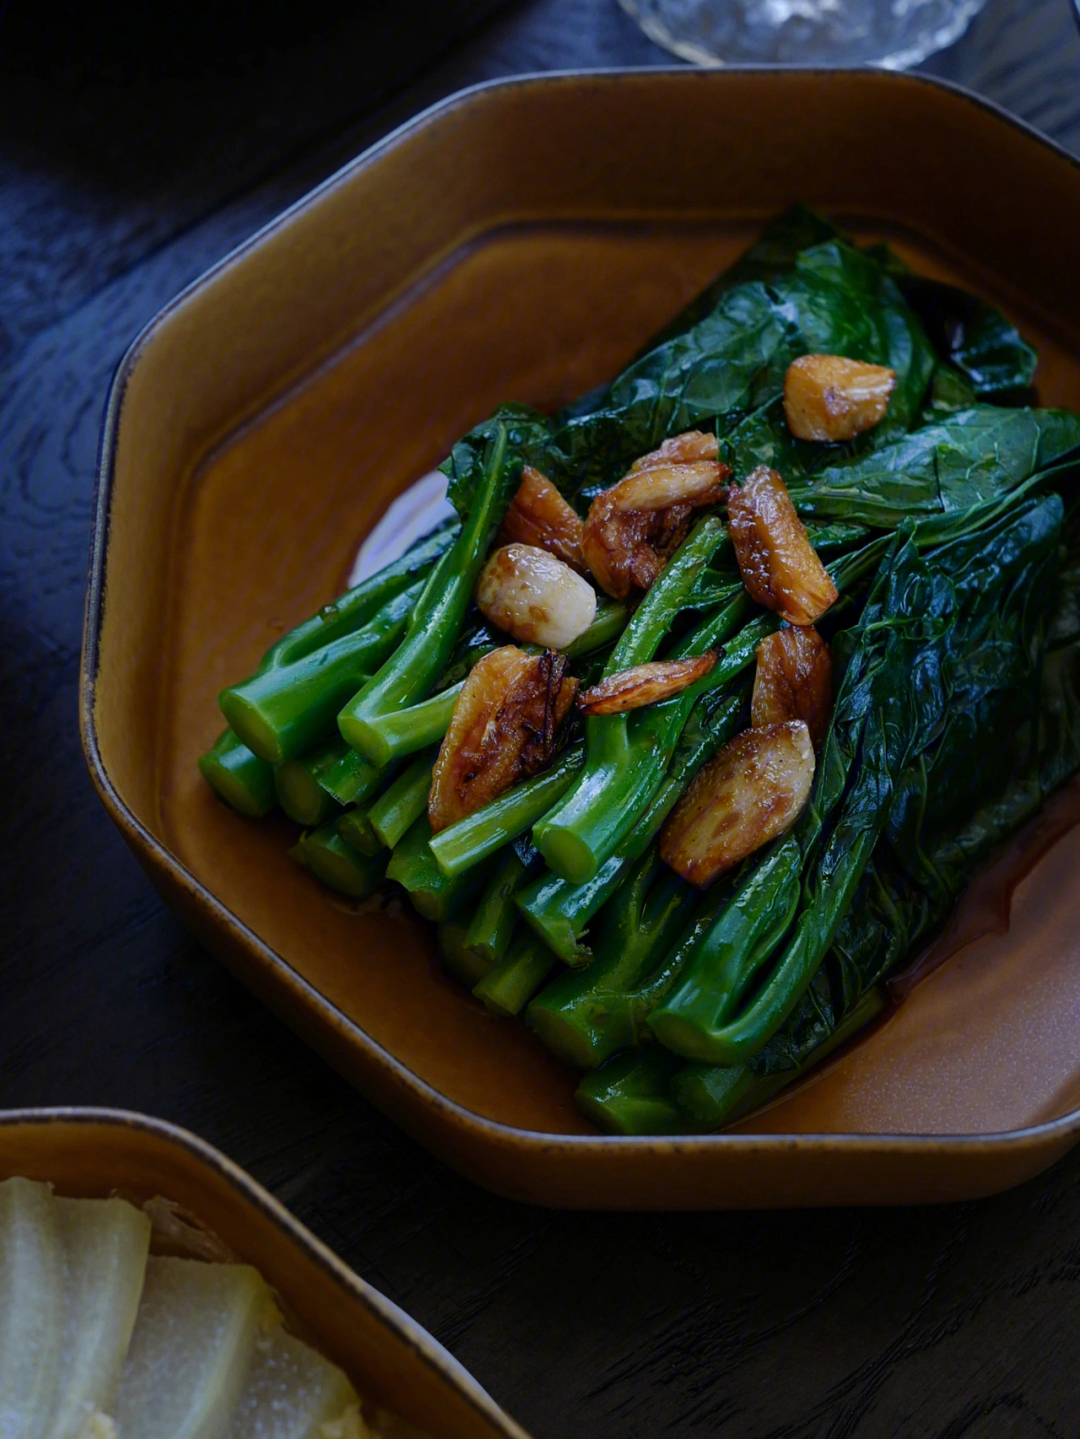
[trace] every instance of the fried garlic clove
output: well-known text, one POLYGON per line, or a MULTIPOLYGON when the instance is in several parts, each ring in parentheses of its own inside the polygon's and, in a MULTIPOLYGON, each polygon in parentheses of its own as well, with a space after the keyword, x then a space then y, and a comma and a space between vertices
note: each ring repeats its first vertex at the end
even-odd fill
POLYGON ((500 545, 517 542, 547 551, 580 573, 585 573, 586 568, 581 548, 583 521, 548 478, 532 467, 524 467, 520 486, 505 515, 499 538, 500 545))
POLYGON ((616 513, 639 512, 646 515, 680 506, 700 507, 705 504, 717 503, 724 496, 720 473, 722 468, 716 461, 700 460, 686 463, 668 463, 651 465, 647 468, 632 471, 609 492, 616 513))
POLYGON ((714 650, 703 655, 675 661, 653 661, 629 668, 607 678, 578 696, 578 708, 587 715, 598 715, 622 713, 664 700, 680 692, 708 674, 715 666, 718 656, 714 650))
POLYGON ((717 462, 718 444, 715 436, 693 431, 673 438, 635 462, 626 476, 594 499, 583 527, 582 550, 587 566, 602 589, 615 598, 625 601, 634 590, 648 590, 687 533, 695 509, 721 502, 729 469, 717 462))
POLYGON ((803 356, 793 362, 786 372, 783 403, 790 430, 798 439, 835 442, 849 440, 877 425, 885 415, 896 380, 895 370, 839 356, 817 354, 803 356))
POLYGON ((803 626, 812 624, 835 602, 838 592, 812 545, 779 474, 763 466, 755 470, 740 487, 732 487, 728 494, 729 529, 744 584, 754 601, 780 614, 789 624, 803 626))
POLYGON ((832 662, 829 647, 812 626, 781 629, 764 638, 756 648, 757 663, 751 705, 751 723, 756 727, 800 719, 807 725, 815 750, 819 748, 827 730, 832 701, 832 662))
POLYGON ((532 545, 514 543, 498 549, 484 567, 477 586, 476 603, 487 619, 517 640, 559 650, 564 649, 588 629, 595 617, 597 600, 593 587, 565 563, 545 550, 532 545))
POLYGON ((697 431, 687 431, 680 435, 665 440, 658 449, 640 457, 633 463, 629 472, 631 474, 661 465, 691 463, 705 460, 714 461, 718 458, 719 444, 716 434, 697 431))
POLYGON ((814 751, 807 726, 801 720, 748 729, 730 741, 694 779, 663 826, 660 842, 661 857, 686 880, 702 889, 765 844, 787 830, 797 819, 808 799, 815 769, 814 751))
POLYGON ((472 669, 457 698, 453 714, 434 767, 428 805, 430 827, 436 833, 486 805, 516 783, 541 770, 553 757, 556 735, 576 695, 577 681, 569 675, 569 661, 550 650, 539 656, 528 656, 514 646, 504 646, 483 656, 472 669))

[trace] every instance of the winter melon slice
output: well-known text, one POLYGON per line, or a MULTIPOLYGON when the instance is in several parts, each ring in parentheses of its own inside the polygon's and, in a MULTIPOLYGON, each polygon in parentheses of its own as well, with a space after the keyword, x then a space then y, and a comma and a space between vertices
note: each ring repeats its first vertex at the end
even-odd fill
POLYGON ((17 1177, 0 1182, 0 1436, 4 1439, 39 1439, 46 1427, 54 1399, 63 1332, 63 1257, 52 1193, 48 1185, 17 1177))
POLYGON ((121 1439, 222 1439, 228 1430, 230 1416, 245 1385, 259 1325, 271 1308, 269 1293, 257 1271, 249 1266, 150 1256, 147 1265, 146 1280, 128 1355, 122 1371, 113 1418, 121 1439))
POLYGON ((146 1214, 118 1198, 106 1200, 54 1198, 65 1268, 64 1328, 54 1410, 43 1439, 78 1439, 91 1415, 110 1412, 121 1368, 130 1343, 143 1284, 151 1227, 146 1214))
MULTIPOLYGON (((359 1399, 345 1373, 278 1325, 258 1336, 253 1364, 228 1431, 229 1439, 321 1439, 324 1426, 354 1410, 359 1421, 359 1399)), ((361 1424, 356 1426, 356 1439, 365 1439, 368 1432, 361 1424)))

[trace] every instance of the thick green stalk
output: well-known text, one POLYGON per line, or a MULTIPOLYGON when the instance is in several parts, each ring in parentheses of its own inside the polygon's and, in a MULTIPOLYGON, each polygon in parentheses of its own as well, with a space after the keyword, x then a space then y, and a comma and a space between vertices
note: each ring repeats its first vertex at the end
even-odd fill
MULTIPOLYGON (((833 876, 831 886, 800 914, 792 939, 771 974, 744 1009, 732 1015, 734 1004, 730 991, 716 995, 700 983, 697 969, 687 974, 678 990, 649 1016, 649 1026, 665 1046, 689 1059, 727 1066, 739 1066, 761 1049, 791 1013, 817 971, 850 904, 887 817, 887 808, 880 825, 868 826, 854 836, 833 876)), ((736 953, 730 957, 738 967, 743 994, 752 970, 759 966, 736 953)), ((761 947, 759 963, 771 955, 773 947, 761 947)))
MULTIPOLYGON (((416 704, 372 718, 369 722, 372 733, 379 736, 380 752, 399 759, 442 739, 451 721, 457 698, 464 684, 463 680, 416 704)), ((611 600, 602 600, 599 605, 596 618, 590 628, 568 647, 565 653, 571 659, 590 654, 610 643, 620 634, 626 623, 626 607, 611 600)), ((472 655, 473 663, 498 645, 478 646, 472 655)), ((541 647, 523 644, 522 649, 529 653, 542 653, 541 647)))
POLYGON ((592 952, 583 942, 589 922, 625 881, 627 870, 646 850, 691 779, 734 733, 745 717, 749 691, 742 689, 717 701, 714 696, 703 696, 697 703, 658 791, 638 824, 610 858, 603 863, 592 880, 576 886, 547 870, 519 893, 516 903, 527 921, 565 963, 576 969, 589 963, 592 952))
POLYGON ((321 786, 342 805, 362 804, 371 799, 393 778, 396 767, 377 768, 350 747, 346 745, 340 760, 319 779, 321 786))
POLYGON ((353 747, 378 766, 394 758, 373 722, 411 705, 428 695, 449 659, 479 575, 509 497, 511 486, 520 474, 521 462, 509 456, 506 427, 499 423, 486 455, 484 481, 457 541, 439 560, 411 609, 404 637, 395 652, 341 710, 337 720, 342 734, 353 747))
MULTIPOLYGON (((795 835, 789 834, 775 841, 763 857, 754 856, 743 866, 739 877, 730 882, 728 894, 709 928, 698 936, 680 968, 680 1012, 688 1012, 688 1007, 708 1013, 710 1028, 718 1029, 735 1015, 754 978, 790 930, 798 907, 804 851, 795 835)), ((670 1048, 685 1055, 680 1028, 682 1019, 655 1021, 656 1015, 648 1016, 649 1028, 670 1048), (680 1040, 669 1044, 668 1034, 680 1040)))
POLYGON ((463 688, 464 680, 455 685, 406 708, 381 714, 368 721, 371 731, 379 736, 380 752, 388 756, 384 763, 400 759, 441 740, 450 724, 457 698, 463 688))
POLYGON ((466 944, 467 924, 463 921, 451 919, 439 923, 437 931, 437 942, 440 955, 450 973, 470 990, 484 978, 491 968, 493 962, 482 957, 466 944))
POLYGON ((312 617, 285 635, 265 652, 257 672, 291 665, 325 646, 366 626, 394 599, 426 576, 440 556, 453 544, 459 530, 457 523, 451 523, 420 539, 402 556, 322 608, 312 617))
MULTIPOLYGON (((690 1060, 737 1067, 761 1049, 792 1012, 827 954, 890 815, 895 784, 913 751, 936 735, 947 688, 970 671, 970 660, 954 644, 956 592, 951 581, 918 556, 910 523, 895 539, 855 631, 848 638, 848 658, 808 807, 789 837, 775 843, 764 863, 750 864, 708 941, 696 949, 678 983, 654 1008, 647 1022, 662 1044, 690 1060), (763 980, 760 972, 767 961, 772 968, 763 980)), ((992 591, 981 602, 993 613, 992 591)), ((979 631, 969 641, 978 649, 979 631)))
POLYGON ((500 1016, 509 1017, 520 1013, 558 961, 538 938, 526 933, 517 938, 506 953, 473 989, 473 994, 484 1002, 487 1008, 500 1016))
POLYGON ((584 761, 584 752, 578 745, 563 752, 549 769, 515 786, 479 810, 443 830, 431 840, 431 849, 440 867, 447 876, 460 875, 519 836, 546 814, 574 780, 584 761))
MULTIPOLYGON (((794 830, 776 840, 762 856, 753 855, 711 895, 692 929, 649 983, 620 1008, 638 1043, 646 1026, 668 1047, 686 1057, 714 1064, 738 1064, 768 1040, 759 1030, 782 1004, 777 972, 740 1020, 734 1019, 758 975, 790 930, 800 903, 803 872, 828 820, 843 797, 854 753, 853 746, 841 739, 837 723, 844 710, 848 689, 857 689, 863 673, 859 663, 852 661, 822 753, 810 802, 794 830), (739 1024, 740 1050, 725 1048, 729 1023, 739 1024), (758 1015, 759 1024, 747 1029, 748 1016, 758 1015), (737 1058, 720 1058, 720 1054, 737 1053, 737 1058)), ((803 965, 793 963, 782 979, 782 996, 791 1011, 812 975, 812 971, 796 994, 791 987, 802 978, 803 965)), ((887 818, 887 806, 882 804, 881 825, 887 818)))
MULTIPOLYGON (((552 870, 575 885, 590 882, 639 823, 655 797, 696 699, 704 692, 722 688, 754 661, 756 646, 765 635, 780 627, 779 617, 768 613, 748 622, 725 648, 723 655, 706 678, 671 699, 629 714, 590 718, 586 723, 587 760, 582 774, 566 798, 535 827, 534 841, 552 870)), ((748 601, 742 596, 697 627, 675 651, 676 658, 723 646, 744 614, 748 601)))
MULTIPOLYGON (((624 714, 591 719, 586 722, 586 763, 571 791, 535 828, 534 841, 552 869, 575 884, 591 880, 600 862, 596 836, 580 837, 575 830, 583 816, 603 815, 598 824, 613 847, 634 823, 622 824, 619 802, 627 787, 656 781, 656 775, 636 774, 629 735, 630 717, 624 714)), ((608 675, 652 659, 668 633, 673 620, 687 604, 708 561, 727 537, 722 521, 710 516, 698 524, 646 595, 615 647, 603 672, 608 675)))
MULTIPOLYGON (((611 1000, 613 1011, 608 1027, 626 1043, 641 1043, 651 1032, 646 1026, 653 1011, 663 1005, 685 980, 689 993, 700 994, 706 1007, 716 995, 725 1015, 733 1013, 771 949, 787 932, 799 901, 801 869, 807 855, 815 848, 825 824, 843 795, 854 750, 838 737, 836 721, 848 687, 861 683, 862 666, 851 661, 819 762, 814 792, 795 830, 777 840, 763 856, 755 855, 713 889, 690 929, 648 982, 639 989, 611 1000)), ((846 556, 830 569, 838 586, 853 584, 880 560, 885 548, 876 540, 854 556, 846 556)))
POLYGON ((269 666, 244 682, 221 691, 219 705, 232 728, 255 753, 275 764, 286 762, 333 733, 336 716, 343 702, 394 649, 403 634, 422 587, 417 585, 395 596, 365 627, 336 639, 286 664, 269 666))
POLYGON ((496 865, 467 926, 463 943, 489 966, 501 959, 509 947, 517 920, 517 911, 514 901, 516 893, 528 873, 528 866, 514 845, 509 845, 496 865))
POLYGON ((431 831, 427 816, 423 813, 396 846, 387 868, 387 877, 396 881, 407 890, 413 907, 425 918, 439 922, 454 917, 466 903, 484 884, 489 874, 485 866, 477 866, 451 878, 445 875, 436 862, 430 846, 431 831))
MULTIPOLYGON (((743 594, 705 619, 672 652, 673 659, 724 646, 722 657, 707 677, 678 696, 640 711, 590 719, 586 725, 587 763, 573 790, 534 830, 534 841, 553 871, 574 884, 584 884, 593 879, 642 817, 654 795, 698 694, 722 687, 754 661, 756 648, 762 638, 780 627, 779 616, 769 612, 737 627, 750 608, 749 596, 743 594)), ((705 526, 720 522, 707 520, 698 526, 649 592, 609 661, 606 674, 652 657, 646 652, 662 619, 668 626, 684 602, 674 579, 670 594, 664 587, 668 574, 675 569, 680 581, 696 559, 701 570, 701 553, 691 554, 692 545, 704 546, 705 526)), ((885 547, 876 541, 855 554, 843 556, 827 568, 841 593, 876 565, 885 547)))
POLYGON ((602 1024, 596 1024, 591 1040, 591 1049, 595 1063, 600 1063, 621 1049, 650 1044, 654 1036, 646 1023, 653 1010, 675 990, 696 948, 709 933, 717 917, 728 901, 729 888, 720 882, 709 893, 674 945, 647 977, 634 988, 619 990, 610 987, 596 994, 603 1007, 602 1024))
POLYGON ((760 1076, 747 1066, 723 1067, 697 1063, 688 1064, 675 1075, 670 1084, 671 1095, 694 1125, 705 1131, 712 1131, 734 1122, 765 1104, 784 1089, 803 1077, 827 1056, 880 1014, 886 1002, 882 988, 874 987, 861 997, 850 1012, 824 1041, 815 1048, 798 1067, 760 1076))
POLYGON ((622 603, 601 594, 598 598, 595 618, 589 628, 567 646, 564 653, 571 660, 593 654, 617 640, 626 628, 629 610, 622 603))
POLYGON ((643 981, 680 932, 699 898, 687 883, 662 863, 653 849, 639 862, 601 916, 601 938, 595 958, 586 969, 559 975, 529 1006, 526 1022, 560 1059, 581 1068, 594 1068, 614 1051, 606 1025, 609 1009, 606 993, 630 990, 643 981))
POLYGON ((339 736, 333 736, 303 754, 276 767, 274 771, 274 781, 278 802, 287 816, 302 825, 313 828, 318 827, 340 811, 340 804, 321 786, 321 777, 338 762, 347 747, 339 736))
POLYGON ((681 1066, 679 1059, 665 1050, 656 1047, 619 1056, 583 1077, 574 1097, 583 1114, 605 1132, 617 1135, 682 1134, 693 1130, 693 1126, 671 1095, 669 1085, 681 1066))
POLYGON ((312 831, 306 832, 289 853, 326 885, 354 899, 364 899, 377 888, 385 873, 385 856, 365 857, 350 847, 338 833, 338 821, 332 820, 312 831))
MULTIPOLYGON (((339 819, 339 831, 346 842, 363 855, 372 857, 385 851, 385 846, 375 832, 368 817, 368 810, 364 807, 357 807, 347 810, 339 819)), ((384 861, 388 858, 384 853, 384 861)))
POLYGON ((252 752, 230 729, 226 729, 208 752, 201 756, 198 762, 201 774, 224 801, 237 812, 248 817, 261 818, 275 808, 276 796, 272 766, 252 752))
POLYGON ((420 816, 427 811, 434 755, 429 752, 414 762, 367 808, 367 819, 374 833, 384 846, 392 849, 420 816))

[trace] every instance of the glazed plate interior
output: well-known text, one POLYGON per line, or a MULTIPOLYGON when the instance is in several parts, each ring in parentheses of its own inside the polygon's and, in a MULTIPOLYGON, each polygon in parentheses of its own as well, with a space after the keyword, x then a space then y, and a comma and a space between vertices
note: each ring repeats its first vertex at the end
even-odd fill
MULTIPOLYGON (((729 210, 717 184, 707 206, 692 202, 691 180, 648 207, 605 199, 534 216, 492 203, 394 278, 379 302, 353 299, 347 272, 358 257, 317 258, 321 302, 331 314, 335 273, 344 276, 335 326, 275 338, 279 355, 201 426, 163 419, 161 387, 222 333, 254 324, 252 302, 229 293, 245 254, 164 317, 133 358, 114 420, 109 526, 93 727, 112 808, 125 808, 135 848, 155 848, 152 874, 177 864, 310 992, 423 1086, 468 1115, 538 1137, 594 1135, 573 1104, 577 1075, 554 1059, 521 1023, 497 1020, 439 969, 430 928, 395 899, 352 904, 322 888, 285 854, 296 830, 281 818, 254 824, 226 810, 200 778, 195 761, 223 728, 214 698, 221 687, 252 670, 266 646, 341 590, 358 546, 393 498, 441 460, 456 437, 506 399, 550 409, 615 374, 661 324, 737 256, 786 201, 816 203, 861 240, 887 239, 916 270, 964 285, 1003 306, 1039 351, 1038 402, 1080 409, 1080 297, 1052 307, 1020 250, 972 248, 942 199, 917 210, 889 200, 888 181, 865 166, 849 189, 795 173, 780 131, 759 146, 776 171, 741 183, 729 210), (160 424, 172 425, 164 456, 150 453, 160 424), (125 612, 145 594, 138 617, 125 612)), ((1080 827, 1080 796, 1072 790, 969 896, 939 948, 946 961, 868 1036, 795 1091, 737 1127, 743 1135, 997 1136, 1062 1118, 1080 1106, 1080 827)), ((894 105, 898 119, 926 104, 977 109, 969 100, 908 79, 851 77, 847 105, 894 105)), ((1004 136, 1006 159, 1040 143, 990 114, 955 121, 1004 136)), ((665 77, 707 102, 707 76, 665 77)), ((838 82, 819 75, 810 89, 827 109, 838 82)), ((285 231, 256 244, 251 264, 290 235, 285 231)), ((342 201, 334 190, 309 202, 317 212, 342 201)), ((279 273, 305 265, 299 242, 279 273)), ((732 77, 769 90, 769 76, 732 77)), ((722 75, 709 92, 727 105, 722 75)), ((662 94, 653 95, 666 134, 662 94)))

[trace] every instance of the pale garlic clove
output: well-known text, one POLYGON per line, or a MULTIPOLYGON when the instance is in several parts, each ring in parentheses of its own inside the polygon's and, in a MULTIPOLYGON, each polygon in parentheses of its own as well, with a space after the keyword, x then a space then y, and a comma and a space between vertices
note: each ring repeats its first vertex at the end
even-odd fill
POLYGON ((755 727, 801 719, 808 727, 815 750, 822 744, 828 725, 832 701, 832 662, 829 647, 812 626, 781 629, 764 638, 756 648, 757 663, 751 703, 751 722, 755 727))
POLYGON ((812 545, 779 474, 763 466, 755 470, 742 485, 728 491, 729 530, 744 585, 754 601, 774 611, 794 626, 812 625, 836 600, 838 591, 812 545))
POLYGON ((886 367, 832 355, 804 355, 790 364, 786 373, 783 402, 789 428, 795 437, 806 440, 836 442, 849 440, 877 425, 885 415, 896 380, 895 371, 886 367))
POLYGON ((597 599, 594 589, 565 563, 546 551, 530 545, 515 543, 498 549, 484 567, 477 586, 476 603, 487 619, 517 640, 563 651, 587 630, 595 618, 597 599))
POLYGON ((610 676, 578 695, 578 707, 586 715, 595 715, 622 713, 656 703, 679 693, 710 673, 717 661, 717 651, 708 651, 702 655, 679 660, 646 662, 610 676))
POLYGON ((661 858, 689 882, 702 889, 765 844, 786 831, 795 822, 808 800, 815 769, 814 751, 807 726, 801 720, 750 729, 732 739, 694 779, 663 826, 660 842, 661 858))

